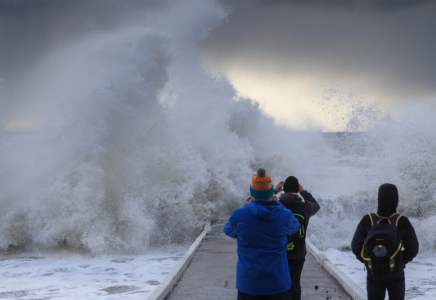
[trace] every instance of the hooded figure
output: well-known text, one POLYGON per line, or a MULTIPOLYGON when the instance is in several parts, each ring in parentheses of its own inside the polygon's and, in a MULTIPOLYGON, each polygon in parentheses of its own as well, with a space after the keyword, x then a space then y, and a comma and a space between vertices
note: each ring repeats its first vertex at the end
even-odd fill
POLYGON ((398 205, 398 191, 396 186, 392 184, 386 183, 379 187, 378 198, 378 203, 377 214, 381 215, 382 216, 389 216, 395 213, 398 205))
POLYGON ((387 183, 379 186, 377 213, 365 215, 358 225, 351 244, 352 250, 358 260, 368 266, 364 258, 362 258, 363 249, 366 238, 369 232, 376 220, 385 221, 389 220, 392 224, 391 220, 396 220, 395 224, 398 230, 398 240, 402 242, 402 249, 395 257, 395 267, 387 280, 375 280, 374 276, 369 269, 367 273, 367 289, 368 299, 384 299, 387 289, 390 300, 403 300, 405 293, 405 280, 404 271, 405 265, 411 261, 418 254, 419 244, 413 227, 407 217, 397 214, 397 208, 399 201, 397 186, 387 183))
POLYGON ((287 235, 294 233, 300 228, 300 224, 291 211, 287 209, 278 201, 274 194, 274 187, 269 176, 262 168, 253 177, 250 192, 254 200, 233 212, 224 228, 224 233, 233 238, 237 238, 237 250, 238 256, 236 286, 238 290, 238 299, 246 299, 247 295, 251 299, 286 299, 290 294, 291 282, 286 255, 287 235))

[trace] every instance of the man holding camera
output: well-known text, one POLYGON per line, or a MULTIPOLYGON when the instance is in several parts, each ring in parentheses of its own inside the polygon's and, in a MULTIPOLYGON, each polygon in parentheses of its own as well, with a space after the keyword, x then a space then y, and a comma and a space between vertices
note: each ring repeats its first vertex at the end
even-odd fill
POLYGON ((279 200, 286 208, 290 209, 301 225, 299 231, 288 237, 287 254, 288 265, 292 283, 292 300, 301 300, 301 287, 300 280, 306 254, 306 245, 305 241, 307 228, 309 223, 309 219, 319 211, 320 207, 318 203, 309 192, 305 190, 296 177, 290 175, 286 180, 278 183, 275 187, 275 193, 277 194, 283 190, 285 193, 280 196, 279 200))

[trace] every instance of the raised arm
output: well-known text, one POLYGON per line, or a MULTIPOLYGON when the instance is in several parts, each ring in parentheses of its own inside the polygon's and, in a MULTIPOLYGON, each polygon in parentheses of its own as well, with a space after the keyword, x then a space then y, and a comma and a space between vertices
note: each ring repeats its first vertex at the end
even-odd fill
POLYGON ((305 190, 301 184, 299 184, 299 192, 300 194, 306 202, 307 212, 310 215, 307 217, 310 217, 314 215, 320 210, 320 206, 318 202, 316 201, 312 195, 312 194, 305 190))
POLYGON ((306 202, 306 206, 308 207, 308 212, 310 217, 314 215, 320 210, 320 206, 319 204, 308 191, 304 190, 300 192, 300 194, 306 202))

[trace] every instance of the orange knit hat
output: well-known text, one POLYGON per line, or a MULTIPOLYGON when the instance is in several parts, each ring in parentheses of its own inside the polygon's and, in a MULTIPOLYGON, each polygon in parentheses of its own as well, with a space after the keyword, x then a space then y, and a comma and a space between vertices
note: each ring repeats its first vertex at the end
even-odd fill
POLYGON ((274 186, 270 177, 263 168, 259 168, 257 172, 257 173, 252 176, 252 183, 250 187, 250 192, 251 196, 257 199, 267 199, 271 197, 274 193, 274 186))

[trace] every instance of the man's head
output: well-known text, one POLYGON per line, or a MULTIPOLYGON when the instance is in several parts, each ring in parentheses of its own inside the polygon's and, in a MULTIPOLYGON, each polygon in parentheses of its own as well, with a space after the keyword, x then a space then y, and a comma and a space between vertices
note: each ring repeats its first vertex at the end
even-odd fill
POLYGON ((270 177, 263 168, 259 168, 257 172, 257 173, 252 176, 252 183, 250 187, 250 193, 253 198, 258 199, 268 199, 274 195, 274 185, 273 185, 270 177))
POLYGON ((390 215, 397 212, 396 211, 398 205, 399 199, 397 187, 393 184, 385 183, 379 187, 378 198, 378 206, 377 213, 378 213, 384 216, 390 215))
POLYGON ((284 192, 288 192, 297 193, 299 192, 299 183, 297 178, 293 176, 289 176, 285 181, 283 188, 284 192))

